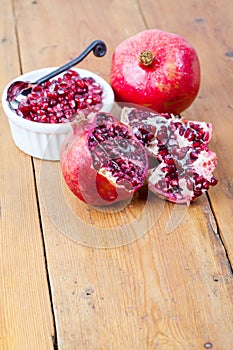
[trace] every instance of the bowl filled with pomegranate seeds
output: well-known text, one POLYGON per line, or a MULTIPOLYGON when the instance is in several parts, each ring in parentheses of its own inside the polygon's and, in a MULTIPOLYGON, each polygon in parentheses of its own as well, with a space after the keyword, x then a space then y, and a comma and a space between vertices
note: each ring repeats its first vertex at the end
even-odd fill
POLYGON ((103 78, 85 69, 73 68, 46 82, 33 86, 29 94, 22 98, 15 109, 10 106, 8 98, 9 87, 16 81, 28 82, 33 82, 56 69, 55 67, 36 70, 22 75, 13 80, 5 87, 2 97, 2 103, 4 111, 8 119, 13 139, 17 147, 27 154, 34 157, 47 160, 60 160, 60 148, 66 135, 71 129, 72 122, 79 113, 85 114, 86 116, 93 112, 100 111, 110 112, 114 101, 114 95, 111 87, 103 78))

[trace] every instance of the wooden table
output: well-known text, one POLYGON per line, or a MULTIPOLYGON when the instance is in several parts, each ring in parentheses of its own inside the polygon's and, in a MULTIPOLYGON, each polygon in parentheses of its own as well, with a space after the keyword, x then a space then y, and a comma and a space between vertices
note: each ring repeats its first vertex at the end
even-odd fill
MULTIPOLYGON (((232 158, 233 140, 232 134, 233 118, 233 0, 188 0, 142 1, 126 0, 122 1, 28 0, 0 0, 0 83, 1 91, 8 82, 23 72, 50 66, 58 66, 76 56, 93 40, 102 39, 107 43, 108 54, 100 60, 91 55, 79 66, 95 72, 109 81, 111 57, 114 49, 122 40, 147 28, 158 28, 185 36, 193 45, 199 54, 202 70, 201 88, 196 102, 182 115, 190 119, 210 121, 214 124, 214 134, 210 148, 218 153, 218 166, 215 173, 220 183, 185 210, 174 204, 156 200, 153 208, 149 207, 136 240, 129 236, 129 244, 123 245, 115 240, 108 242, 108 232, 120 225, 124 228, 133 220, 140 223, 140 208, 128 207, 116 213, 102 212, 74 202, 62 189, 59 162, 47 162, 34 159, 20 151, 13 142, 8 124, 1 107, 0 140, 1 157, 0 174, 0 277, 0 350, 60 349, 65 350, 153 350, 209 349, 220 350, 233 350, 233 286, 232 282, 233 244, 233 183, 232 158), (100 239, 94 235, 106 234, 106 248, 85 245, 85 234, 91 227, 94 239, 100 239), (77 219, 81 226, 76 240, 70 239, 69 234, 75 227, 77 219), (49 198, 47 192, 48 183, 53 184, 49 198)), ((131 235, 137 225, 128 229, 131 235)))

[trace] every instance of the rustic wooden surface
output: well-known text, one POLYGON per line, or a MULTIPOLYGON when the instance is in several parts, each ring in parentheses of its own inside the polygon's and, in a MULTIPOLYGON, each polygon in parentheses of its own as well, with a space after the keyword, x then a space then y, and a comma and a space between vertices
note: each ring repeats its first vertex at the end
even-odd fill
POLYGON ((108 80, 112 53, 116 45, 126 38, 146 28, 159 28, 185 36, 196 48, 200 58, 202 70, 201 88, 197 100, 183 115, 189 118, 210 121, 214 124, 214 135, 210 147, 218 153, 218 165, 216 175, 219 179, 218 186, 210 189, 208 196, 203 196, 187 209, 152 198, 151 203, 143 203, 141 208, 134 204, 115 213, 95 211, 82 204, 77 204, 63 186, 58 162, 45 162, 29 157, 17 149, 12 140, 7 120, 1 108, 0 141, 1 156, 0 177, 0 276, 0 350, 32 350, 36 349, 83 350, 161 350, 200 349, 233 350, 233 285, 232 281, 233 245, 233 173, 232 169, 233 83, 233 2, 229 0, 213 0, 115 1, 36 0, 32 1, 0 0, 0 84, 1 92, 6 83, 21 73, 40 68, 60 65, 77 55, 93 40, 102 39, 107 43, 108 53, 102 60, 90 55, 80 66, 93 71, 108 80), (121 238, 114 236, 108 242, 108 233, 122 224, 123 228, 134 219, 141 224, 141 238, 134 225, 123 232, 129 235, 130 244, 122 245, 121 238), (92 238, 105 249, 85 245, 85 227, 92 238), (107 234, 102 242, 95 234, 103 231, 107 234), (81 225, 77 229, 75 217, 81 225), (48 181, 44 180, 45 175, 49 175, 48 181), (143 236, 146 227, 150 230, 143 236), (71 231, 78 235, 68 235, 71 231))

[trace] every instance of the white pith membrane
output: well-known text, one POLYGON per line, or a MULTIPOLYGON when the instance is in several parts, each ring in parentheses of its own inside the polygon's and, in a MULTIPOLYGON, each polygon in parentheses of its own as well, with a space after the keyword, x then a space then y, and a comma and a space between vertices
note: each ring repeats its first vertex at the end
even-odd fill
POLYGON ((179 203, 185 203, 189 204, 195 197, 200 195, 207 190, 213 177, 213 172, 216 166, 216 154, 208 149, 208 143, 211 138, 212 132, 212 125, 205 122, 187 121, 173 115, 166 114, 162 115, 144 110, 138 110, 134 108, 124 107, 121 116, 121 121, 126 124, 131 126, 132 131, 144 145, 149 155, 156 158, 160 163, 156 166, 148 171, 148 186, 150 190, 172 201, 179 203), (165 162, 163 153, 160 152, 163 147, 167 158, 165 162), (169 174, 169 167, 174 169, 169 174), (169 157, 170 164, 166 163, 169 157), (145 138, 149 136, 149 141, 145 138))
POLYGON ((198 159, 196 159, 192 165, 195 172, 202 176, 209 181, 211 181, 212 175, 213 172, 216 166, 216 164, 215 153, 210 151, 209 152, 203 151, 201 151, 199 155, 198 159))

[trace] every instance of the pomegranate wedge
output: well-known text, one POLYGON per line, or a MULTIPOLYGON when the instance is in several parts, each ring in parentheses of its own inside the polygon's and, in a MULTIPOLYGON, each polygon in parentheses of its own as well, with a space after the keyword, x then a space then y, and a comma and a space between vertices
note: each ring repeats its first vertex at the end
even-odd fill
POLYGON ((138 109, 125 107, 122 112, 121 121, 130 126, 134 134, 147 150, 148 154, 157 160, 159 164, 148 171, 148 186, 150 190, 157 194, 166 198, 171 202, 188 204, 208 190, 209 186, 213 186, 217 184, 217 179, 212 175, 217 163, 217 158, 215 153, 209 150, 208 144, 211 138, 212 132, 212 126, 210 123, 195 121, 191 121, 176 117, 167 113, 163 114, 154 113, 144 109, 138 109))

